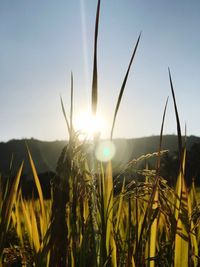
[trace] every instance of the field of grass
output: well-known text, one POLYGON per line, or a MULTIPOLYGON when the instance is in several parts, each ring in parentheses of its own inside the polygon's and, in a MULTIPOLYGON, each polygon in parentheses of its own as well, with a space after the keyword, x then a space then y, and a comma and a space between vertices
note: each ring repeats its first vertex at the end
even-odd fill
MULTIPOLYGON (((78 140, 75 134, 63 152, 58 163, 57 171, 58 177, 53 181, 52 190, 52 196, 50 200, 44 200, 40 184, 30 152, 29 157, 39 197, 38 199, 24 199, 19 185, 23 162, 13 182, 7 181, 4 191, 0 190, 0 266, 104 266, 199 266, 200 227, 199 223, 200 217, 199 190, 196 191, 193 181, 191 188, 187 188, 184 181, 184 152, 182 169, 179 174, 175 188, 170 188, 165 179, 159 176, 159 165, 157 171, 142 170, 146 181, 140 182, 133 178, 131 182, 125 182, 125 174, 127 169, 133 168, 136 163, 142 159, 140 158, 131 162, 124 171, 124 180, 113 179, 111 162, 104 164, 94 160, 92 169, 90 163, 92 155, 86 155, 83 143, 78 140), (113 194, 116 186, 120 188, 119 193, 113 194)), ((142 156, 143 159, 150 156, 142 156)), ((159 160, 159 151, 157 155, 159 160)))
MULTIPOLYGON (((43 194, 40 183, 31 154, 27 144, 27 151, 34 179, 38 193, 38 198, 26 199, 22 196, 20 181, 23 168, 23 162, 14 179, 6 181, 0 188, 0 267, 11 266, 64 267, 70 266, 75 267, 114 267, 173 266, 177 267, 200 266, 200 218, 199 191, 197 192, 193 181, 191 188, 187 188, 184 175, 186 151, 185 144, 182 144, 181 131, 171 75, 169 71, 169 77, 176 117, 179 148, 180 169, 175 188, 169 187, 167 181, 167 177, 160 177, 160 160, 162 156, 162 139, 167 103, 165 107, 162 121, 158 151, 153 154, 158 158, 154 171, 146 169, 138 171, 144 177, 144 181, 138 181, 134 176, 127 183, 126 172, 130 172, 138 162, 150 157, 152 155, 145 155, 130 162, 123 170, 119 177, 113 178, 111 161, 103 163, 95 158, 95 150, 101 140, 94 134, 90 149, 86 150, 85 144, 88 140, 81 141, 73 126, 73 76, 71 76, 71 106, 69 120, 61 98, 61 103, 69 134, 69 141, 59 158, 56 172, 56 176, 52 182, 52 192, 50 200, 44 200, 43 194)), ((94 57, 91 110, 94 116, 96 115, 98 100, 97 43, 100 1, 98 1, 96 20, 94 48, 94 57)), ((113 133, 118 111, 130 69, 140 40, 139 36, 120 90, 119 96, 114 115, 111 131, 110 142, 112 142, 113 133)))

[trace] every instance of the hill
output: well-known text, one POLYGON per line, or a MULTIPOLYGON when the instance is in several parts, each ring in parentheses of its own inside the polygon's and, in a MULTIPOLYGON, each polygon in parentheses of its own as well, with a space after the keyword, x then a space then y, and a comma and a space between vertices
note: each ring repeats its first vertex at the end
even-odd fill
POLYGON ((56 141, 50 142, 42 141, 34 139, 25 139, 21 140, 11 140, 5 143, 3 142, 0 143, 0 171, 7 175, 9 172, 11 161, 13 167, 13 171, 16 171, 23 160, 24 160, 24 173, 28 175, 31 171, 29 164, 28 159, 26 144, 27 143, 32 155, 35 164, 37 169, 38 173, 41 173, 49 171, 55 171, 57 160, 63 148, 66 144, 66 141, 56 141))
MULTIPOLYGON (((28 174, 31 173, 30 167, 28 161, 27 153, 26 144, 27 143, 29 147, 37 169, 38 173, 43 173, 49 171, 54 172, 56 167, 57 161, 62 150, 67 143, 66 141, 56 141, 50 142, 42 141, 34 139, 25 139, 21 140, 12 140, 6 143, 2 142, 0 144, 0 172, 4 174, 8 174, 9 172, 11 160, 13 163, 13 171, 16 171, 23 160, 25 161, 24 170, 24 174, 28 174)), ((139 156, 157 151, 159 142, 159 136, 151 136, 149 137, 138 138, 132 139, 115 139, 114 142, 116 146, 116 155, 113 161, 115 166, 120 165, 127 162, 128 160, 139 157, 139 156)), ((164 135, 163 140, 162 149, 168 149, 170 153, 177 151, 177 136, 173 135, 164 135)), ((190 149, 192 145, 196 143, 200 143, 200 137, 191 136, 187 138, 187 149, 190 149)))

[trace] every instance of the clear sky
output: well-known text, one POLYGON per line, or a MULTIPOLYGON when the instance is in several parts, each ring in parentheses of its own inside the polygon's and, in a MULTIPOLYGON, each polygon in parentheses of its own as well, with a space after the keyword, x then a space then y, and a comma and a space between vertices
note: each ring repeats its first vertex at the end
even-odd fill
MULTIPOLYGON (((108 136, 119 91, 131 54, 140 31, 142 35, 136 56, 128 81, 117 119, 114 137, 134 137, 154 135, 159 134, 163 110, 167 96, 170 95, 164 132, 169 134, 176 133, 175 117, 170 90, 167 67, 171 69, 180 117, 183 128, 186 121, 188 134, 200 135, 199 128, 200 106, 200 0, 102 0, 99 35, 98 52, 99 76, 99 102, 98 111, 105 119, 107 129, 102 136, 108 136)), ((70 70, 74 72, 75 108, 76 115, 90 106, 94 24, 97 0, 92 0, 0 0, 0 141, 4 141, 14 138, 32 137, 44 140, 66 139, 66 129, 59 98, 61 94, 65 103, 67 112, 69 110, 70 88, 70 70)))

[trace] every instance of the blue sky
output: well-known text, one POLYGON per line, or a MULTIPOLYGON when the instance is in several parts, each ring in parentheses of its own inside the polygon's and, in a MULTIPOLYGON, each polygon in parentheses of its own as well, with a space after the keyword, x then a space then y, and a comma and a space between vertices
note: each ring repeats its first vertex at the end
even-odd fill
MULTIPOLYGON (((167 68, 171 69, 180 117, 183 128, 186 121, 188 134, 200 135, 198 126, 200 90, 200 2, 196 0, 165 0, 102 0, 99 35, 98 52, 99 78, 99 102, 98 111, 105 119, 106 129, 103 133, 103 137, 108 136, 115 106, 120 88, 131 54, 140 31, 142 35, 136 56, 128 81, 117 119, 114 137, 134 137, 154 135, 159 134, 163 110, 167 96, 170 95, 169 103, 166 118, 165 133, 171 134, 176 132, 175 118, 170 89, 167 68)), ((20 0, 16 1, 6 0, 0 0, 0 123, 1 127, 0 140, 4 141, 14 138, 32 137, 44 140, 66 139, 66 130, 59 98, 61 93, 66 106, 69 111, 70 87, 70 71, 74 72, 75 108, 76 116, 90 106, 94 24, 97 0, 20 0)))

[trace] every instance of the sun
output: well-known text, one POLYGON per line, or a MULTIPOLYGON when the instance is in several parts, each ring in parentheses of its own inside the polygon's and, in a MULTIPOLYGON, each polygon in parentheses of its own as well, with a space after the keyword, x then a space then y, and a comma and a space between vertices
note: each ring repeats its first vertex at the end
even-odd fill
POLYGON ((102 134, 104 130, 105 125, 104 121, 102 117, 98 115, 95 116, 88 112, 82 112, 78 114, 75 119, 74 124, 76 130, 80 131, 80 133, 88 138, 92 137, 93 135, 97 133, 102 134))

